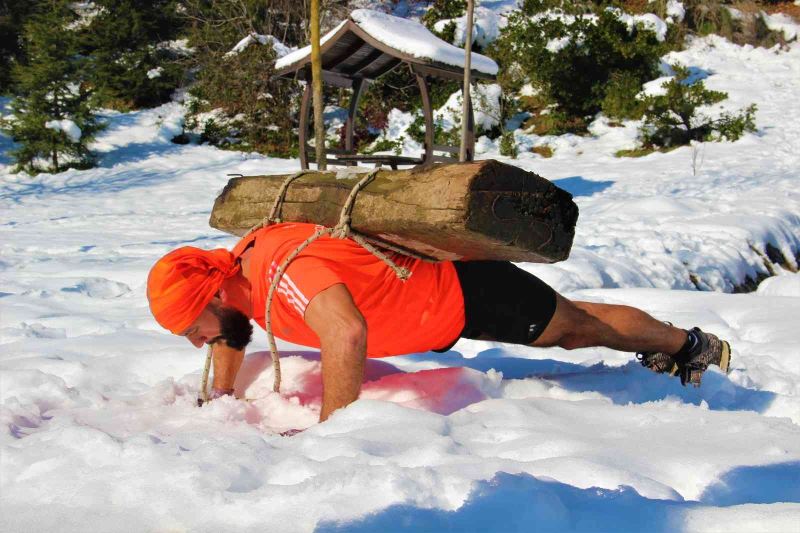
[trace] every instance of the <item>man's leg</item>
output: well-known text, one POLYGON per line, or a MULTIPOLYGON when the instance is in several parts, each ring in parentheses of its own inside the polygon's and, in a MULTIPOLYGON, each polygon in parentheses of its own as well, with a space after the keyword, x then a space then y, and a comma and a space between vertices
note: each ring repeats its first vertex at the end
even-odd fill
POLYGON ((641 310, 629 306, 571 301, 558 294, 555 313, 544 331, 531 345, 536 347, 558 346, 568 349, 597 346, 602 346, 629 352, 663 352, 669 354, 675 354, 682 348, 687 339, 687 333, 683 330, 669 325, 654 318, 641 310))
POLYGON ((599 346, 630 352, 639 352, 642 365, 656 372, 678 374, 683 384, 691 382, 698 386, 703 372, 713 363, 726 373, 729 367, 731 352, 729 343, 696 328, 686 331, 657 320, 641 310, 628 306, 571 301, 560 295, 540 279, 508 262, 494 261, 454 262, 464 296, 465 324, 462 336, 474 339, 492 339, 497 341, 541 347, 558 346, 568 349, 599 346), (542 332, 542 324, 548 324, 542 332))

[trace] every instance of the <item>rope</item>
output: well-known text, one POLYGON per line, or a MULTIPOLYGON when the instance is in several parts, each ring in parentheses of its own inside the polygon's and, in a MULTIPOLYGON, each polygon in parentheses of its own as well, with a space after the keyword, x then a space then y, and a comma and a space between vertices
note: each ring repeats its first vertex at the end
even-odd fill
MULTIPOLYGON (((271 313, 272 303, 281 279, 289 265, 305 248, 325 234, 335 238, 344 239, 350 237, 381 260, 394 271, 398 278, 404 281, 410 277, 411 273, 407 268, 398 266, 393 260, 368 243, 361 235, 353 232, 350 226, 353 207, 358 193, 372 181, 381 169, 377 168, 371 171, 354 186, 344 204, 337 225, 333 228, 321 227, 288 255, 276 271, 271 283, 267 297, 265 313, 265 321, 275 374, 273 390, 279 393, 281 381, 281 375, 279 355, 272 328, 271 313)), ((283 200, 279 192, 279 196, 272 211, 279 209, 283 200)), ((295 178, 290 176, 283 184, 287 186, 295 178)))
MULTIPOLYGON (((289 254, 276 271, 269 288, 265 308, 265 322, 274 370, 273 392, 280 392, 281 374, 279 354, 272 329, 271 308, 277 288, 289 264, 307 247, 322 236, 327 235, 341 239, 351 238, 386 264, 400 280, 406 281, 412 274, 409 269, 399 266, 389 257, 379 250, 376 246, 404 255, 427 261, 432 260, 386 243, 380 242, 373 245, 368 237, 352 230, 351 225, 353 207, 358 193, 376 177, 381 168, 377 168, 371 171, 354 186, 344 204, 337 225, 332 228, 321 227, 289 254)), ((259 229, 281 221, 281 211, 289 185, 298 178, 310 171, 304 170, 288 176, 281 186, 269 215, 249 230, 244 237, 259 229)), ((208 401, 207 385, 212 357, 212 347, 209 346, 203 374, 201 381, 200 399, 203 403, 208 401)))
POLYGON ((212 358, 212 347, 210 344, 207 351, 207 355, 203 372, 202 374, 200 388, 198 402, 198 406, 202 406, 202 404, 208 402, 208 381, 210 369, 212 358))
POLYGON ((246 237, 255 231, 269 225, 282 222, 281 213, 283 203, 290 184, 296 179, 310 172, 309 170, 302 170, 288 176, 281 185, 269 215, 266 217, 259 223, 249 229, 243 238, 246 237))

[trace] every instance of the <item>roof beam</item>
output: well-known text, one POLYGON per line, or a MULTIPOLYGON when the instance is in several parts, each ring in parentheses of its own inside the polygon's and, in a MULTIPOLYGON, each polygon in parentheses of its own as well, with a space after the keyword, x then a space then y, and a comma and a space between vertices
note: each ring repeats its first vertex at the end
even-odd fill
POLYGON ((351 67, 346 69, 342 69, 342 73, 349 76, 356 76, 380 58, 385 53, 379 49, 374 49, 366 55, 366 57, 351 67))

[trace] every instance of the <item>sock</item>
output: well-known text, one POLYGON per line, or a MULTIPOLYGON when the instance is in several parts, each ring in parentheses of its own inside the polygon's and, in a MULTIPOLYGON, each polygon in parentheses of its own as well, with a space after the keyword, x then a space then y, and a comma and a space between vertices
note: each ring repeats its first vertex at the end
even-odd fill
POLYGON ((696 347, 700 345, 700 340, 696 332, 692 329, 693 330, 685 330, 687 334, 687 339, 684 344, 681 348, 676 355, 688 355, 692 353, 696 347))

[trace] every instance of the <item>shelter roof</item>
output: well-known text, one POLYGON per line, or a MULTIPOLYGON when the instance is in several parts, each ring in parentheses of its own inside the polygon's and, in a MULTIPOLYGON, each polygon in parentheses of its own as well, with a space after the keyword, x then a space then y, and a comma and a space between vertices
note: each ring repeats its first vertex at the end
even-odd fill
MULTIPOLYGON (((441 40, 418 22, 367 9, 355 9, 348 18, 321 38, 321 51, 324 82, 337 86, 350 87, 354 79, 374 79, 390 70, 402 62, 407 62, 419 72, 436 77, 459 79, 463 76, 465 54, 464 50, 441 40)), ((311 46, 307 46, 278 59, 275 66, 275 75, 281 77, 297 77, 303 71, 303 78, 309 74, 311 59, 311 46)), ((499 67, 491 58, 472 52, 471 69, 473 78, 494 79, 499 67)))

